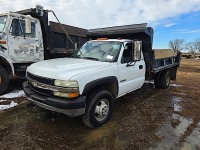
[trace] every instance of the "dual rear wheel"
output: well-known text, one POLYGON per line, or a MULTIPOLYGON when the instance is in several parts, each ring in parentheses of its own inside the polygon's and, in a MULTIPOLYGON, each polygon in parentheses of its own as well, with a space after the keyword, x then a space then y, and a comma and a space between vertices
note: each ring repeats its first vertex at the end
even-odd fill
POLYGON ((154 84, 156 88, 158 88, 165 89, 169 87, 171 75, 170 76, 170 71, 166 70, 161 72, 160 72, 155 75, 154 80, 154 84))

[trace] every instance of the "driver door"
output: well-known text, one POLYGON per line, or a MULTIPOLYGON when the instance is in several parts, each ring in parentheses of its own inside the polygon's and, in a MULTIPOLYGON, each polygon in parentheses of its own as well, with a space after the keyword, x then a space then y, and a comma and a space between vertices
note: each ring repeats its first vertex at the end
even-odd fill
POLYGON ((121 61, 118 66, 119 74, 119 96, 121 96, 129 92, 139 88, 143 85, 145 78, 145 63, 141 54, 141 50, 140 49, 140 54, 138 53, 134 52, 134 47, 137 47, 137 43, 136 43, 131 42, 126 44, 121 58, 121 61), (133 56, 137 54, 137 55, 139 54, 141 56, 136 60, 137 56, 133 56))
POLYGON ((22 63, 37 62, 35 61, 39 60, 39 55, 36 54, 37 48, 38 47, 39 47, 38 39, 36 33, 36 24, 33 20, 31 23, 31 33, 27 34, 26 32, 25 34, 25 20, 20 18, 13 18, 11 23, 9 33, 6 35, 8 35, 9 47, 9 53, 10 57, 14 60, 15 63, 22 63))

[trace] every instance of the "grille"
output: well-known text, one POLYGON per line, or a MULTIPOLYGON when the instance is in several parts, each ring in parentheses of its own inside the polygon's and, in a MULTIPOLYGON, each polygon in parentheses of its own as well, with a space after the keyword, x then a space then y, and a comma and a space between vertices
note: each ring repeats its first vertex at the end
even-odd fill
POLYGON ((36 87, 35 87, 31 85, 33 84, 29 83, 30 88, 36 92, 41 94, 49 96, 53 94, 52 93, 50 90, 43 89, 36 87))
POLYGON ((40 83, 48 84, 49 85, 53 85, 53 79, 46 78, 34 75, 28 72, 27 73, 27 77, 40 83))
MULTIPOLYGON (((42 77, 36 76, 27 72, 27 77, 34 81, 45 84, 52 85, 53 83, 53 79, 50 79, 42 77)), ((29 85, 31 89, 38 93, 49 96, 52 95, 52 91, 40 88, 33 86, 31 82, 28 80, 29 81, 29 85)))

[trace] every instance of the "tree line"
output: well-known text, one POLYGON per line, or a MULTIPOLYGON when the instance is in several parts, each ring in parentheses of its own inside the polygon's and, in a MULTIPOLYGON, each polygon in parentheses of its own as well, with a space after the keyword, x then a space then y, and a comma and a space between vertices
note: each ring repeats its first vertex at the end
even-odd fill
POLYGON ((168 43, 169 48, 173 49, 175 52, 184 50, 188 50, 190 54, 191 53, 192 55, 199 54, 200 54, 200 38, 198 39, 197 39, 191 42, 187 42, 187 44, 184 39, 177 39, 169 41, 169 45, 168 43))

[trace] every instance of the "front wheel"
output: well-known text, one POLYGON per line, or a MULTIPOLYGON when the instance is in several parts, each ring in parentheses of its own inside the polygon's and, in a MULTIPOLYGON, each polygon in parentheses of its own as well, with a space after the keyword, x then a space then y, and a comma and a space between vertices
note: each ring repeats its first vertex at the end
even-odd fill
POLYGON ((82 117, 82 119, 85 125, 90 128, 98 127, 106 123, 110 118, 112 114, 114 106, 114 100, 112 95, 109 91, 105 90, 97 90, 93 92, 89 96, 87 100, 86 112, 82 117))
POLYGON ((1 66, 0 67, 0 95, 4 93, 8 86, 9 82, 9 76, 6 70, 1 66))

